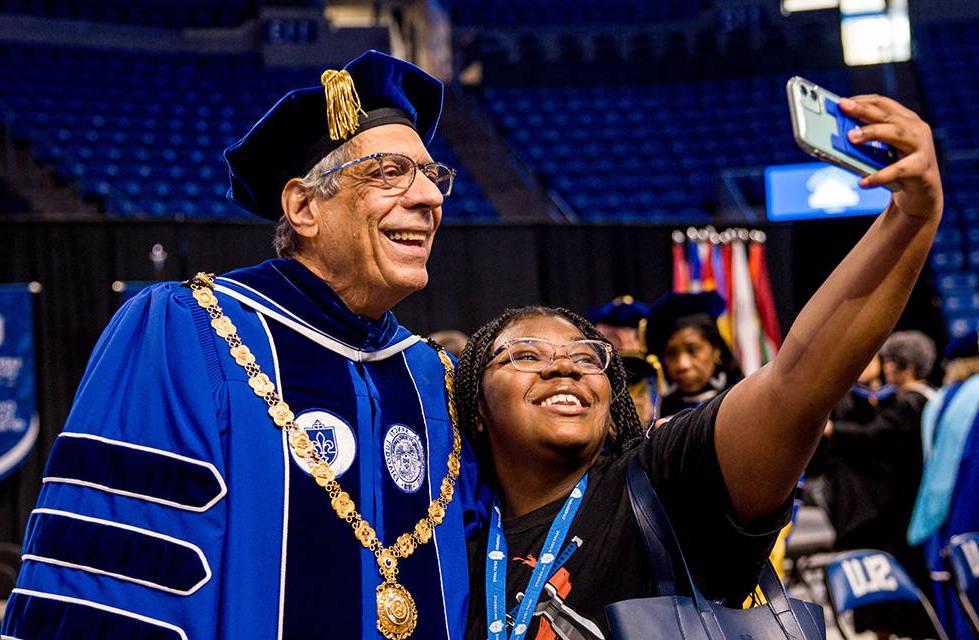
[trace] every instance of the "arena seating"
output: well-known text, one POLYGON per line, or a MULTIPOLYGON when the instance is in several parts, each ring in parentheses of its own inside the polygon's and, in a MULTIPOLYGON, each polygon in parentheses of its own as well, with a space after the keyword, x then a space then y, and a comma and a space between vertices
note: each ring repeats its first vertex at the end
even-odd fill
POLYGON ((604 0, 577 0, 572 7, 564 0, 535 0, 519 2, 508 0, 457 0, 452 2, 450 11, 455 24, 464 25, 502 26, 531 25, 539 26, 573 24, 617 23, 624 24, 645 23, 664 20, 681 20, 695 17, 711 4, 709 1, 676 3, 633 0, 616 2, 614 11, 610 11, 608 2, 604 0))
POLYGON ((956 21, 952 22, 924 24, 915 30, 915 58, 921 85, 937 141, 947 160, 943 165, 946 205, 943 221, 931 259, 942 300, 942 305, 952 333, 958 335, 970 329, 979 328, 979 111, 975 108, 979 100, 979 89, 975 82, 975 69, 979 67, 979 21, 956 21))
MULTIPOLYGON (((707 220, 719 202, 720 172, 726 169, 757 168, 770 164, 805 162, 807 158, 794 143, 784 96, 787 76, 765 76, 747 78, 634 86, 489 88, 484 91, 486 101, 508 141, 586 221, 694 222, 707 220)), ((846 93, 848 82, 843 71, 822 71, 812 74, 813 80, 846 93)))
POLYGON ((46 0, 41 2, 34 0, 0 0, 0 12, 12 15, 24 15, 105 23, 128 24, 169 29, 193 27, 200 28, 237 26, 257 14, 254 0, 140 0, 136 2, 129 0, 46 0))
MULTIPOLYGON (((291 88, 315 84, 318 69, 264 69, 255 55, 163 54, 15 45, 0 46, 0 113, 16 138, 29 141, 38 160, 55 168, 67 181, 76 183, 83 197, 103 201, 108 214, 127 217, 251 218, 224 198, 228 183, 221 151, 243 134, 273 102, 291 88)), ((495 218, 494 210, 462 167, 456 189, 445 208, 446 219, 495 218)), ((439 159, 459 168, 459 161, 442 139, 432 148, 439 159)))

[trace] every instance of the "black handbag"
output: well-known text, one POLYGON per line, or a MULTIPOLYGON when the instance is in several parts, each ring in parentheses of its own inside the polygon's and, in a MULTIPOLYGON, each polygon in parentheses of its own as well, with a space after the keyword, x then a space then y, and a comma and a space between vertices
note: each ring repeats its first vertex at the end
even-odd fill
POLYGON ((628 467, 628 488, 631 504, 649 553, 658 596, 620 601, 606 606, 605 610, 614 638, 621 640, 648 640, 654 638, 679 638, 693 640, 765 640, 773 638, 787 638, 795 640, 810 640, 825 639, 826 635, 822 607, 814 603, 788 597, 770 562, 766 562, 759 581, 768 605, 745 609, 729 608, 707 599, 695 584, 667 515, 638 460, 633 457, 628 467), (679 595, 674 567, 681 569, 691 596, 679 595))

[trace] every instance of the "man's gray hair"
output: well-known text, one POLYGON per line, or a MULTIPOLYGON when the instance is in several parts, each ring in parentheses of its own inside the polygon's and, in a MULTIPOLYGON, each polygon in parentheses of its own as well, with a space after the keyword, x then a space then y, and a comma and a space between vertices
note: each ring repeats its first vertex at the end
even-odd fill
MULTIPOLYGON (((323 176, 323 172, 353 159, 354 150, 352 145, 348 142, 343 144, 326 155, 301 179, 300 186, 304 189, 323 199, 328 199, 334 196, 340 191, 342 172, 336 172, 323 176)), ((284 214, 277 223, 274 231, 273 244, 277 257, 289 257, 299 253, 301 239, 289 223, 287 218, 284 214)))
POLYGON ((894 333, 886 340, 879 353, 882 360, 893 360, 901 369, 911 369, 916 379, 924 379, 931 371, 936 358, 936 348, 933 340, 920 331, 900 331, 894 333))

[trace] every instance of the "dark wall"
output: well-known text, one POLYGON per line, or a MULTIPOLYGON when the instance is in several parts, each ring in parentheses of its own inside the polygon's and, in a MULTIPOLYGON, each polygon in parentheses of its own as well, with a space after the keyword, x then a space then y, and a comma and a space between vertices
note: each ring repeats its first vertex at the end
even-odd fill
MULTIPOLYGON (((272 257, 270 225, 160 222, 0 222, 0 282, 40 281, 45 289, 36 297, 37 375, 41 433, 37 448, 21 469, 0 483, 0 540, 20 540, 28 513, 36 501, 43 462, 69 411, 71 400, 95 342, 120 300, 110 287, 115 280, 185 279, 197 271, 222 272, 272 257), (154 243, 161 243, 169 254, 162 273, 156 274, 148 256, 154 243)), ((451 327, 470 333, 505 307, 540 303, 565 306, 582 312, 592 305, 627 293, 650 301, 671 288, 670 235, 674 226, 448 226, 441 228, 430 263, 430 282, 427 288, 396 307, 401 322, 420 334, 451 327)), ((799 308, 870 223, 866 219, 855 222, 812 223, 795 228, 786 225, 767 227, 769 268, 784 332, 799 308)))

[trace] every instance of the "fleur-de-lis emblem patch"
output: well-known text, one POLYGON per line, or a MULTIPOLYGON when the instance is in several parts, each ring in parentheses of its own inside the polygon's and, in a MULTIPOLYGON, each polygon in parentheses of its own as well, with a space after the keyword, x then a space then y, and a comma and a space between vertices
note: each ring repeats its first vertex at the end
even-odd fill
MULTIPOLYGON (((351 428, 346 421, 333 413, 320 409, 304 411, 295 418, 296 425, 305 430, 313 444, 313 448, 318 459, 330 465, 337 477, 342 476, 352 464, 356 455, 356 441, 351 428)), ((307 461, 300 458, 293 453, 293 460, 307 473, 312 475, 307 461)))

